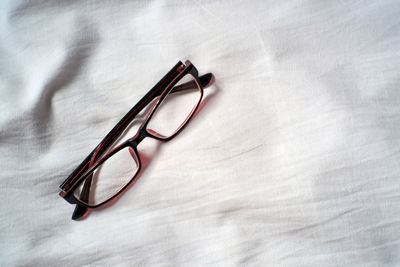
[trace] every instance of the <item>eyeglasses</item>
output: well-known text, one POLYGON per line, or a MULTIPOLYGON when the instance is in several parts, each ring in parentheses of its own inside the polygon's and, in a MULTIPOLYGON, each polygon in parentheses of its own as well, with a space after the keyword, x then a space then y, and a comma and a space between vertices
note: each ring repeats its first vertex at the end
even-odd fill
POLYGON ((60 196, 72 204, 78 204, 71 219, 78 219, 87 213, 88 208, 97 208, 111 201, 127 188, 138 175, 142 166, 138 149, 139 143, 148 136, 161 141, 169 141, 180 133, 192 118, 198 109, 203 96, 203 88, 210 86, 214 80, 213 73, 208 73, 199 77, 197 70, 189 60, 184 63, 179 62, 142 98, 117 124, 75 170, 69 176, 60 186, 60 196), (135 117, 151 103, 153 103, 135 136, 115 147, 112 147, 128 127, 135 117))

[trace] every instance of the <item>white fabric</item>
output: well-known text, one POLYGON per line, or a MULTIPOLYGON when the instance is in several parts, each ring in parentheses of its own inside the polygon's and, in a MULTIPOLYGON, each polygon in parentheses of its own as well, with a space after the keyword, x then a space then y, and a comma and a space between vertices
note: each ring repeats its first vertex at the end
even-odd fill
POLYGON ((177 1, 3 1, 0 10, 0 203, 0 266, 114 266, 396 266, 400 266, 400 142, 400 15, 399 1, 317 1, 177 1), (179 60, 190 59, 201 73, 214 72, 216 84, 205 90, 207 95, 203 108, 181 135, 168 143, 162 144, 147 139, 143 145, 148 159, 142 177, 118 201, 108 208, 91 212, 84 221, 71 221, 74 207, 58 196, 59 186, 121 117, 179 60))

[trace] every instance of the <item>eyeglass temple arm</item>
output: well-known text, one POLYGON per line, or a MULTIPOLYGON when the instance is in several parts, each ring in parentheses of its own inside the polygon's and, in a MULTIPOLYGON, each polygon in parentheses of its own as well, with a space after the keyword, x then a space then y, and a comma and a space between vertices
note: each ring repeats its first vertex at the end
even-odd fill
POLYGON ((68 190, 77 178, 90 168, 90 163, 94 157, 95 159, 102 154, 108 147, 125 129, 133 119, 140 111, 144 109, 147 104, 155 97, 162 92, 165 87, 178 75, 180 71, 184 66, 182 62, 178 62, 147 94, 124 116, 95 148, 85 159, 70 175, 59 187, 65 191, 68 190))

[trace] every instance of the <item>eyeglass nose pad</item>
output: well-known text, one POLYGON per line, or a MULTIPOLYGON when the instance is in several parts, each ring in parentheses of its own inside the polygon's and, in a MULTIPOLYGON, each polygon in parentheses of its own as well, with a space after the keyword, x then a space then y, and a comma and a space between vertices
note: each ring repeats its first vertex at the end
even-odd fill
POLYGON ((130 147, 128 149, 130 154, 135 162, 137 166, 140 166, 139 152, 136 153, 134 149, 130 147))
POLYGON ((130 154, 131 154, 132 157, 135 157, 136 156, 134 151, 130 146, 128 149, 130 154))

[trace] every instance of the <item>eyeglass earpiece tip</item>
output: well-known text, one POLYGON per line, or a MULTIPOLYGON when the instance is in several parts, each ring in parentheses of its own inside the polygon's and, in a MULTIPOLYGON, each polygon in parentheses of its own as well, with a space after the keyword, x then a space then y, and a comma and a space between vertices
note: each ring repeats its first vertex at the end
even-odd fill
POLYGON ((200 82, 203 88, 204 88, 208 87, 214 83, 215 79, 214 75, 212 73, 208 73, 206 74, 205 74, 199 77, 200 82))
POLYGON ((77 220, 85 218, 88 212, 88 209, 85 207, 80 205, 76 205, 76 207, 72 215, 72 220, 77 220))

